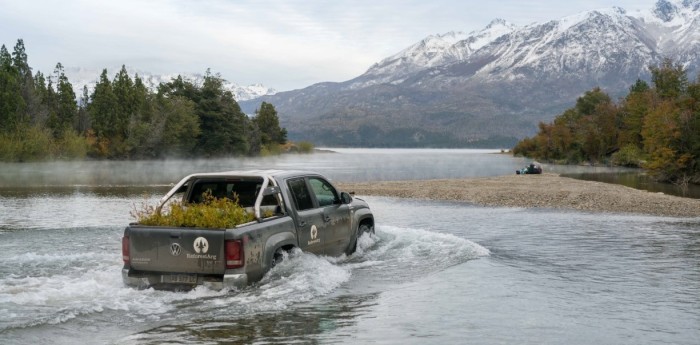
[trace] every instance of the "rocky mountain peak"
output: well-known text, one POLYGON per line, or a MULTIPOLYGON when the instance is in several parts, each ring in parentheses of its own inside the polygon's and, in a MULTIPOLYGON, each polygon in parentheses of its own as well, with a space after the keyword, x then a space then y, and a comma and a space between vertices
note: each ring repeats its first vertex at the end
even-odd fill
POLYGON ((666 0, 658 0, 654 8, 653 12, 658 18, 665 22, 670 22, 678 12, 678 8, 675 4, 670 1, 666 0))
MULTIPOLYGON (((531 135, 537 130, 537 123, 548 121, 573 104, 578 96, 595 87, 600 87, 614 98, 622 96, 637 79, 649 80, 649 66, 657 64, 667 56, 686 67, 689 76, 695 76, 700 70, 700 0, 659 0, 655 6, 644 11, 630 13, 619 7, 591 10, 547 22, 517 27, 502 19, 495 19, 483 29, 467 33, 457 32, 429 36, 372 66, 366 73, 346 82, 317 84, 295 92, 286 92, 260 98, 276 105, 291 138, 311 140, 324 145, 404 146, 492 145, 531 135)), ((255 107, 254 102, 244 103, 243 107, 255 107)))

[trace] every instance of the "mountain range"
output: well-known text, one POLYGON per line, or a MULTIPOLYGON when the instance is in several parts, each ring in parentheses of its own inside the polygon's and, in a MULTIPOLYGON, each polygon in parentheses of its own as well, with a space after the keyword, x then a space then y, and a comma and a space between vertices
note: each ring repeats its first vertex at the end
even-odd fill
POLYGON ((659 0, 652 9, 630 13, 621 8, 592 10, 556 20, 519 27, 501 19, 494 20, 482 30, 467 33, 453 32, 430 36, 373 65, 363 74, 348 81, 318 83, 305 88, 239 101, 244 111, 251 114, 263 101, 274 104, 280 116, 281 125, 287 128, 290 140, 310 140, 318 145, 381 147, 506 147, 536 132, 538 122, 550 121, 564 110, 573 106, 578 96, 595 87, 600 87, 614 98, 622 97, 637 79, 650 80, 649 66, 656 65, 667 57, 687 68, 689 78, 695 78, 700 70, 700 0, 659 0))
MULTIPOLYGON (((160 84, 169 82, 180 74, 185 79, 198 83, 203 79, 203 75, 190 73, 178 74, 155 74, 137 70, 127 65, 126 69, 128 73, 132 78, 137 75, 141 78, 145 86, 151 90, 155 91, 160 84)), ((66 68, 65 73, 73 85, 75 94, 78 98, 82 95, 84 86, 88 86, 88 93, 92 92, 99 78, 101 71, 82 68, 66 68)), ((261 84, 254 84, 246 86, 242 86, 230 81, 225 80, 223 86, 226 90, 231 91, 235 99, 239 102, 256 98, 265 95, 272 95, 277 92, 275 89, 269 88, 261 84)), ((108 69, 108 77, 113 78, 122 67, 108 69)))

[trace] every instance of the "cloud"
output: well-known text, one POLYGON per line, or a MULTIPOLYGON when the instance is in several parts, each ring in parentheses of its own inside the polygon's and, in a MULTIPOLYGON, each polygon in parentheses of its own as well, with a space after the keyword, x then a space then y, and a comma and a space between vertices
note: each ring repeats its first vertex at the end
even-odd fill
POLYGON ((454 31, 469 31, 481 29, 493 18, 503 18, 520 25, 557 18, 584 10, 615 5, 625 6, 625 1, 577 1, 562 3, 555 1, 501 1, 497 2, 440 0, 332 1, 306 0, 209 0, 205 1, 161 0, 148 1, 128 0, 119 1, 67 0, 58 2, 45 0, 0 0, 0 42, 12 49, 17 38, 24 38, 31 66, 44 72, 52 71, 57 61, 69 67, 111 68, 125 64, 138 69, 155 73, 201 73, 210 68, 232 81, 243 84, 259 82, 282 90, 305 86, 322 81, 343 81, 359 75, 374 63, 397 52, 429 35, 454 31))

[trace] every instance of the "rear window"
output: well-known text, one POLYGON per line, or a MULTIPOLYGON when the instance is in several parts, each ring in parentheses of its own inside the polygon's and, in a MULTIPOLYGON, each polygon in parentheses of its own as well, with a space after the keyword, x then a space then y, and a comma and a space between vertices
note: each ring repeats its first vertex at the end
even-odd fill
POLYGON ((202 202, 206 193, 210 193, 214 198, 227 198, 233 200, 237 199, 242 207, 251 207, 255 204, 256 197, 262 185, 262 180, 201 180, 195 182, 190 193, 189 202, 194 203, 198 203, 202 202))

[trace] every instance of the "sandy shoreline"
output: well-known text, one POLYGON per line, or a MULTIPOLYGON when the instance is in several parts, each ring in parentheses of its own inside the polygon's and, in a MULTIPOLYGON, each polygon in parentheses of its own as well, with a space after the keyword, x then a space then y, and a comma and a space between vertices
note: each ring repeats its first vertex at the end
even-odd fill
POLYGON ((482 178, 427 180, 365 182, 357 183, 338 183, 340 189, 362 195, 384 196, 419 199, 461 201, 487 206, 503 207, 550 208, 572 209, 599 212, 632 213, 662 216, 683 217, 700 217, 700 200, 649 192, 613 184, 573 179, 549 173, 539 175, 514 175, 482 178))

